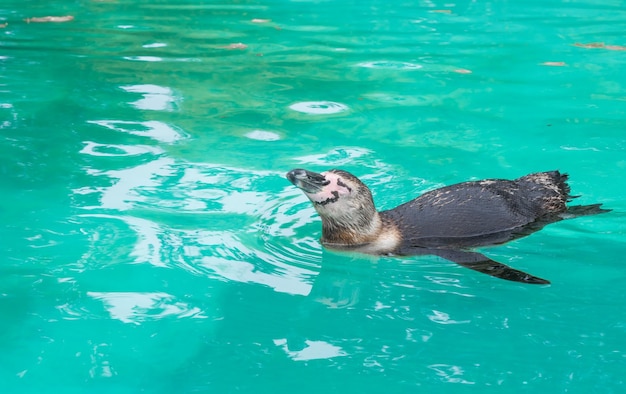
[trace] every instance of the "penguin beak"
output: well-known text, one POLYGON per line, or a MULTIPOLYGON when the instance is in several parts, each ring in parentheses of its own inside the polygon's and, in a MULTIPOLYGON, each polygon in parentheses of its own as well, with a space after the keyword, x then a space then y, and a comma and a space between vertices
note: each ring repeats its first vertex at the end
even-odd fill
POLYGON ((286 178, 297 187, 307 193, 313 194, 318 192, 322 190, 324 186, 328 185, 330 182, 321 174, 313 172, 303 169, 293 169, 286 174, 286 178))

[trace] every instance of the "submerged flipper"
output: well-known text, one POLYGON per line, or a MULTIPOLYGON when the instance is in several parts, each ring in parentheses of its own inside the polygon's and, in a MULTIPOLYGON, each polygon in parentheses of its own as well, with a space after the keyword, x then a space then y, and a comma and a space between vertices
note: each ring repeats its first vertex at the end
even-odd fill
POLYGON ((441 257, 456 263, 467 268, 499 278, 511 281, 533 284, 549 284, 549 281, 512 268, 492 260, 480 253, 474 252, 455 250, 434 250, 435 254, 441 257))
POLYGON ((496 261, 492 260, 480 253, 462 250, 444 249, 411 248, 403 250, 403 255, 421 255, 430 254, 438 256, 456 263, 464 267, 502 279, 512 281, 530 284, 550 284, 549 281, 512 268, 496 261))

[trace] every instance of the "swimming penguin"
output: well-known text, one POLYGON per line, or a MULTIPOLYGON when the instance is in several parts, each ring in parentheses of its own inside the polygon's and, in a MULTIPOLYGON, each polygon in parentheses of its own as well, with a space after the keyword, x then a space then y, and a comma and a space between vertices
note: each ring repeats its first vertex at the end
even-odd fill
POLYGON ((287 179, 305 193, 322 219, 322 232, 321 243, 330 249, 347 250, 370 254, 403 256, 433 254, 471 269, 503 279, 534 284, 549 284, 547 280, 519 271, 497 262, 470 248, 499 244, 531 234, 549 224, 565 219, 608 212, 601 204, 569 206, 565 204, 572 199, 567 181, 568 176, 557 171, 533 173, 514 180, 493 179, 465 182, 444 187, 428 192, 391 210, 377 212, 369 188, 355 176, 345 171, 336 169, 318 173, 302 169, 293 169, 286 174, 287 179))

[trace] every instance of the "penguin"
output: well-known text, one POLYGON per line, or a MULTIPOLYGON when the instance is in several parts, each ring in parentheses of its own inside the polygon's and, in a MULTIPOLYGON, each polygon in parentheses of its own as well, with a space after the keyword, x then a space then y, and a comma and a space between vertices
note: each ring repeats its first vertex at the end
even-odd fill
POLYGON ((502 279, 532 284, 550 284, 548 280, 514 269, 471 249, 484 246, 500 244, 532 234, 547 225, 561 220, 610 212, 599 204, 567 206, 571 199, 568 175, 555 171, 533 173, 513 180, 491 179, 458 183, 428 192, 391 210, 377 211, 370 189, 355 176, 346 171, 335 169, 319 173, 303 169, 293 169, 286 174, 287 179, 307 196, 322 220, 321 245, 330 249, 391 256, 436 255, 468 268, 502 279))

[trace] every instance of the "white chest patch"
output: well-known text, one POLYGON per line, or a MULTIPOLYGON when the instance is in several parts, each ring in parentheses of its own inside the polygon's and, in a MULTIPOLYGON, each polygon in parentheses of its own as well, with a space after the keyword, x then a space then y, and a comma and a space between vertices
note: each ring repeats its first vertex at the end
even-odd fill
POLYGON ((385 254, 394 252, 398 247, 401 241, 400 236, 396 229, 387 229, 380 234, 374 241, 356 248, 355 250, 362 253, 373 254, 385 254))

